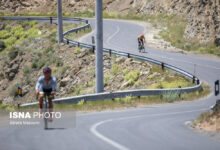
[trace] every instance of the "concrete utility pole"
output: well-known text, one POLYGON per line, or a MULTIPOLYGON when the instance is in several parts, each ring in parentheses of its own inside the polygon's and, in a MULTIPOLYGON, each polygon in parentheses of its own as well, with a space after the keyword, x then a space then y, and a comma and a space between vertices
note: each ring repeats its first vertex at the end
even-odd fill
POLYGON ((58 23, 58 43, 64 42, 63 41, 63 28, 62 13, 62 0, 57 0, 57 15, 58 19, 57 17, 58 23))
POLYGON ((99 93, 104 92, 104 88, 103 73, 103 21, 102 0, 96 0, 96 93, 99 93))

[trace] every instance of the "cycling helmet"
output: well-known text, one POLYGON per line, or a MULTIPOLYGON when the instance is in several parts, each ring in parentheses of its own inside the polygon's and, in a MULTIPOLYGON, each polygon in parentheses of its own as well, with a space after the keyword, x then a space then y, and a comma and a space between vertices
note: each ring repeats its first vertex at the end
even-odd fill
POLYGON ((47 67, 46 66, 43 70, 43 73, 50 73, 51 72, 51 68, 47 67))

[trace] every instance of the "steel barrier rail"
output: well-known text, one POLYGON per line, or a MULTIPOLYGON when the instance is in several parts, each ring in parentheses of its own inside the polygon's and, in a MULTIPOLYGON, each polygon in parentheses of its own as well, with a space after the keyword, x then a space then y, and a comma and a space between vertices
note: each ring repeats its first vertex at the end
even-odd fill
MULTIPOLYGON (((110 49, 103 48, 104 53, 109 53, 125 57, 133 58, 152 63, 174 71, 197 82, 196 86, 181 88, 159 89, 143 89, 127 90, 121 91, 107 92, 94 94, 90 94, 71 97, 54 99, 53 101, 58 104, 63 103, 76 103, 82 100, 87 101, 91 101, 108 99, 121 98, 128 96, 138 96, 159 95, 180 94, 194 92, 202 88, 202 83, 198 78, 187 72, 181 69, 171 65, 146 57, 128 53, 118 51, 110 49)), ((69 30, 64 33, 64 36, 68 34, 73 32, 77 32, 83 29, 90 27, 90 25, 87 20, 79 18, 63 18, 63 20, 74 21, 76 21, 85 23, 85 25, 84 26, 69 30)), ((56 20, 56 18, 49 17, 0 17, 0 19, 9 20, 44 20, 48 21, 52 18, 52 20, 56 20)), ((64 42, 68 42, 73 45, 78 46, 89 48, 89 49, 94 48, 94 46, 88 44, 70 40, 64 37, 64 42)), ((34 102, 32 103, 22 104, 19 106, 28 106, 38 104, 38 102, 34 102)))

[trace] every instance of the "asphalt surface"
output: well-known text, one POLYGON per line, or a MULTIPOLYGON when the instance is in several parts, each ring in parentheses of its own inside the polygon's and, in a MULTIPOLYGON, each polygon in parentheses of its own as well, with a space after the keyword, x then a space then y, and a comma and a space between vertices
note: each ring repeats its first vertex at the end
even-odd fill
MULTIPOLYGON (((220 150, 220 141, 207 135, 207 134, 190 129, 186 123, 196 118, 201 113, 209 109, 209 107, 215 103, 216 99, 212 92, 212 94, 205 98, 196 101, 171 104, 159 105, 136 108, 132 108, 124 110, 116 110, 112 111, 96 112, 85 114, 76 114, 76 126, 72 128, 56 128, 46 131, 42 128, 22 128, 0 127, 0 150, 11 150, 15 149, 20 150, 39 149, 66 150, 72 149, 81 150, 111 150, 118 149, 147 150, 145 149, 154 150, 220 150)), ((137 36, 144 32, 144 28, 139 25, 122 21, 106 20, 104 22, 104 46, 110 48, 150 57, 179 67, 191 73, 194 73, 194 64, 196 64, 196 76, 208 83, 212 87, 215 80, 220 79, 220 61, 217 59, 206 58, 202 56, 168 52, 149 48, 147 48, 147 53, 138 53, 137 46, 137 36)), ((91 34, 80 40, 91 44, 91 34)), ((67 123, 72 118, 70 117, 65 119, 67 123)), ((94 28, 94 20, 90 20, 90 21, 94 28)))

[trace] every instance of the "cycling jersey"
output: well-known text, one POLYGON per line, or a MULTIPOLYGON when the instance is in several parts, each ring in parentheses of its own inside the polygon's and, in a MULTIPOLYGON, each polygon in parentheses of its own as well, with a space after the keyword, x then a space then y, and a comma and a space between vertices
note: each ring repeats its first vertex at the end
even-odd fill
POLYGON ((49 89, 49 92, 52 88, 52 91, 56 91, 57 90, 57 86, 56 79, 55 77, 51 77, 48 83, 46 83, 45 78, 44 76, 40 76, 37 82, 36 87, 36 91, 38 88, 39 92, 48 91, 49 89))
POLYGON ((139 36, 139 39, 145 39, 144 35, 140 35, 142 36, 139 36))

